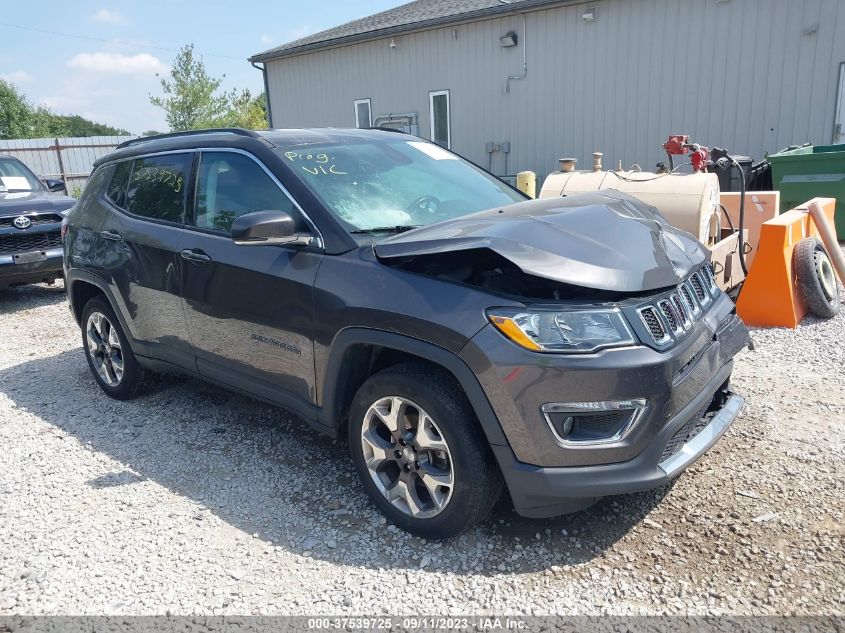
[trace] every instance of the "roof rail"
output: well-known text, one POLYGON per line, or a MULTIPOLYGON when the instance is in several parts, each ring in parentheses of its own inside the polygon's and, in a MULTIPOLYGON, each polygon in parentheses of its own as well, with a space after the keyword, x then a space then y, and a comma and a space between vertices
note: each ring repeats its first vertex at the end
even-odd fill
POLYGON ((242 128, 210 128, 204 129, 175 132, 136 138, 125 141, 119 144, 115 149, 121 149, 139 143, 147 141, 196 135, 212 133, 230 133, 253 138, 260 138, 256 132, 242 128))

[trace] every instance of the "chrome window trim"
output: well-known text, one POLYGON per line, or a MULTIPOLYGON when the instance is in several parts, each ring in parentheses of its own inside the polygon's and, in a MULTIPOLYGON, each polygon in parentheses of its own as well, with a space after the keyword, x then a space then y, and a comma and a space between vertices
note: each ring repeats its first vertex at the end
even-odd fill
POLYGON ((581 402, 546 403, 541 406, 541 411, 558 445, 565 448, 589 448, 614 444, 626 438, 643 419, 648 408, 648 401, 643 398, 615 401, 581 402), (568 440, 560 436, 553 424, 549 413, 592 413, 599 414, 610 412, 631 410, 631 416, 621 429, 610 437, 597 440, 568 440))
MULTIPOLYGON (((103 165, 115 165, 122 162, 172 154, 192 154, 206 152, 227 152, 241 154, 250 158, 271 178, 302 216, 316 236, 316 248, 324 249, 324 241, 321 233, 314 222, 288 190, 260 159, 250 152, 239 148, 221 147, 201 147, 199 148, 175 149, 156 152, 141 153, 109 161, 103 165)), ((134 218, 166 224, 172 226, 178 226, 190 230, 201 230, 200 227, 194 227, 185 223, 177 224, 169 221, 159 220, 133 214, 121 207, 116 206, 111 200, 106 197, 111 206, 117 210, 134 218)), ((218 232, 217 235, 225 235, 225 233, 218 232)))

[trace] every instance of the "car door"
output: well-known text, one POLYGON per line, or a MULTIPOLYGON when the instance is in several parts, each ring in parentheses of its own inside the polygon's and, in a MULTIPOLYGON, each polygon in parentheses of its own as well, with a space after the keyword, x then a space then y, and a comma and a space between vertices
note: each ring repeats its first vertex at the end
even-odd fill
POLYGON ((318 249, 271 245, 236 246, 229 235, 233 220, 247 213, 263 210, 286 211, 307 231, 304 215, 279 182, 259 160, 250 154, 236 150, 200 152, 197 170, 195 198, 182 257, 182 295, 189 332, 197 357, 197 368, 203 375, 262 397, 302 410, 308 410, 314 404, 313 317, 313 285, 322 255, 318 249))
POLYGON ((186 211, 194 152, 179 152, 138 158, 117 163, 101 199, 104 212, 96 232, 96 265, 92 271, 101 276, 111 288, 114 299, 131 335, 138 343, 137 353, 170 362, 194 370, 194 357, 183 312, 180 287, 182 261, 180 254, 185 231, 183 225, 186 211))

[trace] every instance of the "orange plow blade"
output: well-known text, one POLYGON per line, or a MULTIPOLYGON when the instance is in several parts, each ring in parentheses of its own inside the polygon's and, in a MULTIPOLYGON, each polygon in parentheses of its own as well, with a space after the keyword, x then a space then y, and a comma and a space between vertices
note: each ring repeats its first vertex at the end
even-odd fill
POLYGON ((798 290, 792 264, 793 247, 801 240, 807 237, 819 237, 819 233, 806 208, 814 201, 821 205, 829 222, 833 226, 836 200, 832 198, 816 198, 803 205, 764 222, 760 227, 760 238, 752 266, 737 300, 737 312, 747 325, 769 327, 796 327, 808 310, 798 290))

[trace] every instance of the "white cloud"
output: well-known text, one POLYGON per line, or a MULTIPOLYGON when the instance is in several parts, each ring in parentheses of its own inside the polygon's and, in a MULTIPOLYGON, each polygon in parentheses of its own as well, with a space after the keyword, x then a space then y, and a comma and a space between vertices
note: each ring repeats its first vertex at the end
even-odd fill
POLYGON ((15 84, 22 84, 30 82, 33 80, 32 75, 22 70, 18 70, 7 73, 0 73, 0 78, 8 82, 15 84))
POLYGON ((31 94, 30 98, 35 103, 42 104, 62 114, 78 114, 95 121, 137 132, 149 129, 167 130, 163 110, 150 105, 147 95, 157 93, 159 87, 157 79, 153 76, 121 74, 102 74, 68 69, 58 81, 50 83, 45 94, 31 94))
POLYGON ((121 14, 115 11, 111 11, 106 9, 102 9, 90 16, 92 20, 105 24, 118 25, 125 24, 126 20, 121 14))
POLYGON ((102 73, 137 74, 153 74, 167 71, 167 66, 154 56, 144 53, 130 56, 118 53, 103 52, 95 53, 80 53, 68 60, 67 66, 71 68, 102 73))
POLYGON ((271 45, 275 42, 274 41, 272 37, 266 34, 261 34, 260 39, 261 43, 265 45, 271 45))

